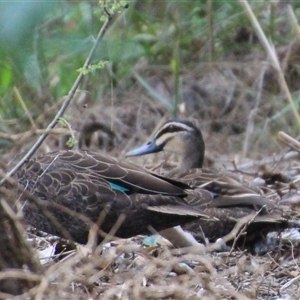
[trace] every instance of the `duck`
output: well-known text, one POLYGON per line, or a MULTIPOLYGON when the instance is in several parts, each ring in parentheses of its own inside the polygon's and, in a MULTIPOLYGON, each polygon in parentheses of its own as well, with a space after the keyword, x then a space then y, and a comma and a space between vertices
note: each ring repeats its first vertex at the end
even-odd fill
POLYGON ((198 192, 205 192, 205 197, 196 198, 198 203, 190 203, 201 210, 210 217, 210 220, 203 221, 199 219, 182 226, 184 230, 191 232, 198 242, 213 242, 229 234, 234 228, 237 223, 245 217, 251 214, 256 214, 251 223, 247 228, 247 234, 241 237, 239 245, 251 245, 253 241, 261 238, 265 238, 268 232, 275 230, 279 230, 287 226, 287 221, 283 216, 282 211, 270 200, 244 184, 239 178, 228 172, 220 170, 208 170, 203 168, 205 152, 205 144, 201 130, 192 122, 188 120, 176 119, 169 119, 153 134, 153 138, 145 144, 126 153, 126 157, 140 156, 165 151, 169 151, 177 154, 178 158, 178 164, 174 169, 165 171, 164 175, 187 184, 194 194, 198 192))
POLYGON ((143 168, 128 162, 87 150, 61 150, 44 154, 29 160, 23 165, 17 175, 19 184, 21 188, 20 198, 23 208, 24 219, 32 226, 41 231, 83 244, 88 243, 90 230, 95 223, 98 227, 96 238, 98 244, 107 239, 111 231, 116 238, 127 238, 139 235, 147 234, 192 221, 199 218, 210 218, 194 205, 189 205, 189 186, 185 183, 151 173, 143 168))
POLYGON ((173 170, 170 176, 177 174, 181 174, 195 168, 202 168, 204 162, 205 146, 202 133, 198 127, 191 121, 179 119, 171 119, 164 123, 155 133, 153 139, 140 147, 130 151, 125 154, 126 157, 135 156, 140 156, 159 152, 163 151, 176 153, 179 158, 178 166, 173 170))

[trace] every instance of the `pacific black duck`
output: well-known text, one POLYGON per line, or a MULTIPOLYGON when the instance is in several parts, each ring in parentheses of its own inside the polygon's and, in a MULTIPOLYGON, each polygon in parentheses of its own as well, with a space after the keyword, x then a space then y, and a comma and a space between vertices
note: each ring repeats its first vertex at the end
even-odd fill
POLYGON ((21 169, 18 174, 18 181, 25 188, 20 198, 24 205, 23 211, 25 219, 33 226, 42 231, 69 239, 82 244, 87 242, 92 222, 98 224, 100 228, 98 242, 102 241, 115 225, 120 217, 124 215, 125 219, 117 230, 115 236, 122 238, 126 238, 141 234, 147 234, 152 227, 158 231, 194 220, 198 218, 207 217, 202 211, 188 204, 190 196, 188 192, 189 186, 184 183, 155 175, 135 165, 89 151, 76 151, 68 150, 48 153, 28 161, 21 169))
POLYGON ((243 185, 238 178, 232 174, 221 171, 212 171, 201 169, 203 164, 205 149, 205 145, 201 132, 192 122, 178 119, 174 119, 168 121, 161 126, 154 135, 154 138, 146 144, 138 148, 127 153, 126 156, 138 156, 166 150, 176 153, 180 159, 177 167, 168 173, 168 176, 178 179, 188 185, 189 185, 195 195, 197 190, 206 195, 194 205, 213 218, 220 220, 212 222, 197 220, 197 221, 184 225, 183 228, 193 233, 194 237, 201 242, 206 236, 211 242, 229 233, 240 219, 254 212, 260 212, 247 229, 246 242, 251 243, 252 239, 257 239, 260 234, 264 235, 271 230, 276 230, 286 226, 286 222, 282 217, 282 213, 276 209, 273 203, 253 190, 243 185), (203 193, 204 189, 207 193, 203 193))

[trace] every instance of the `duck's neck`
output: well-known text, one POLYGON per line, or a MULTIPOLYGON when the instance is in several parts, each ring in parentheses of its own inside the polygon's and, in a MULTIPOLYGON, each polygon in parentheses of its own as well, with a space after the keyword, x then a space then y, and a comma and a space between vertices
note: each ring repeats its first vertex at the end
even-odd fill
POLYGON ((202 139, 200 140, 193 141, 189 143, 186 144, 190 147, 186 147, 184 152, 182 153, 181 154, 181 158, 178 165, 177 169, 184 172, 194 168, 202 168, 204 159, 205 145, 202 139))

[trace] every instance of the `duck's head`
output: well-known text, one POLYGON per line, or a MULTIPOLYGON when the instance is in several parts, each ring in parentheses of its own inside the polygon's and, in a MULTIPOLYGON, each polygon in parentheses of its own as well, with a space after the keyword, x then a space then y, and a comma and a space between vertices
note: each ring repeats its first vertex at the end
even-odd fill
POLYGON ((182 171, 187 171, 193 168, 201 168, 203 164, 205 147, 201 131, 190 121, 177 119, 173 119, 168 121, 161 126, 155 134, 153 139, 146 144, 138 148, 128 152, 125 156, 139 156, 147 154, 159 152, 164 150, 166 151, 170 151, 179 155, 180 159, 178 168, 182 171))

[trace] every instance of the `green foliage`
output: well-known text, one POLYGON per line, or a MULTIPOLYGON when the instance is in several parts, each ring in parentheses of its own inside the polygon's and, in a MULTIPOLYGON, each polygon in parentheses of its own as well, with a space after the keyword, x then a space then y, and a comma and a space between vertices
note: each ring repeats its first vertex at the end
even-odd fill
MULTIPOLYGON (((216 62, 229 53, 238 52, 242 55, 256 47, 261 47, 238 1, 212 1, 212 11, 208 10, 207 0, 179 1, 174 0, 162 1, 145 0, 141 1, 100 1, 99 3, 91 1, 72 1, 63 0, 55 1, 19 2, 0 2, 0 104, 1 108, 0 117, 5 120, 15 119, 20 120, 26 119, 24 110, 13 97, 12 89, 15 85, 19 90, 34 120, 51 105, 68 93, 78 74, 78 70, 89 76, 81 88, 88 89, 91 99, 98 102, 102 94, 108 93, 125 78, 130 78, 137 63, 152 67, 168 67, 173 73, 177 88, 174 93, 178 98, 178 77, 185 64, 196 64, 209 61, 208 43, 212 38, 216 62), (86 70, 82 69, 85 60, 103 23, 103 17, 107 17, 107 13, 118 15, 114 23, 107 32, 96 53, 91 66, 86 70), (213 27, 209 28, 208 15, 212 15, 213 27), (110 64, 110 73, 104 67, 108 60, 110 64)), ((250 4, 268 37, 275 43, 288 43, 290 36, 275 29, 285 21, 271 1, 253 1, 250 4)), ((299 16, 299 2, 291 1, 295 14, 299 16)), ((128 79, 127 86, 132 83, 128 79)))
POLYGON ((70 116, 66 115, 62 116, 64 117, 58 119, 58 123, 64 128, 70 127, 69 123, 68 122, 69 118, 70 120, 70 116))
POLYGON ((64 128, 68 128, 70 132, 70 136, 71 135, 66 143, 67 147, 71 148, 75 146, 78 142, 78 140, 76 139, 71 126, 69 122, 68 121, 71 117, 67 115, 62 116, 64 117, 58 119, 58 123, 64 128))
POLYGON ((108 14, 109 15, 113 15, 117 13, 120 13, 128 6, 127 1, 121 0, 99 0, 99 6, 102 11, 102 13, 100 19, 100 20, 104 22, 106 19, 108 14))
POLYGON ((78 141, 75 137, 71 136, 71 138, 70 136, 67 142, 66 141, 66 146, 70 148, 73 148, 78 142, 78 141))
POLYGON ((82 74, 86 75, 90 73, 95 73, 96 70, 102 69, 104 68, 107 63, 108 65, 108 61, 101 61, 97 64, 93 64, 88 66, 88 68, 80 68, 76 71, 83 73, 82 74))

